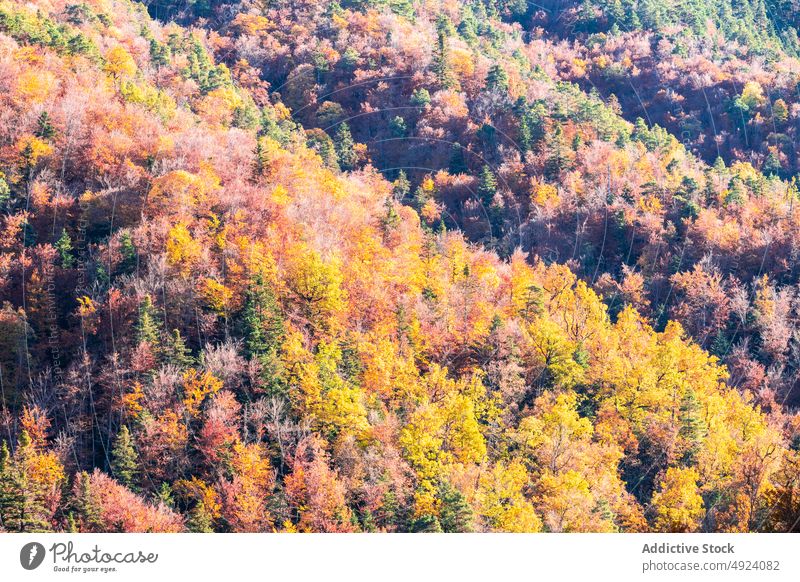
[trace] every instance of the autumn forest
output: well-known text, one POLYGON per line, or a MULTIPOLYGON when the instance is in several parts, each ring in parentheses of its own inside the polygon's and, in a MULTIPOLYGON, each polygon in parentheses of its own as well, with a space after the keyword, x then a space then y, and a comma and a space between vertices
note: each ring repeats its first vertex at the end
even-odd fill
POLYGON ((388 0, 0 0, 0 532, 800 532, 800 162, 796 145, 800 139, 800 7, 788 0, 388 0))

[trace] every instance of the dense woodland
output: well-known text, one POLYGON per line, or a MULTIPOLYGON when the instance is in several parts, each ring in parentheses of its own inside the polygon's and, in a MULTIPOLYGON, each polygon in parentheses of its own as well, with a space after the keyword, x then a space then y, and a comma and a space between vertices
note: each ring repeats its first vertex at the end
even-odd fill
POLYGON ((800 68, 797 2, 753 0, 609 0, 530 3, 523 0, 260 0, 139 3, 129 0, 0 0, 0 531, 161 532, 723 532, 800 531, 800 195, 796 141, 800 125, 800 68))

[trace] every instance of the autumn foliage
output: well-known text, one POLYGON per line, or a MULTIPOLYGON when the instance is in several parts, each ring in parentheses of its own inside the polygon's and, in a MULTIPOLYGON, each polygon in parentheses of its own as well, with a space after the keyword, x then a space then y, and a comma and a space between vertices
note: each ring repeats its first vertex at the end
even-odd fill
POLYGON ((489 532, 785 531, 797 529, 800 431, 793 390, 797 375, 797 186, 741 160, 710 166, 664 129, 626 121, 609 102, 559 78, 563 58, 538 57, 546 41, 522 38, 511 8, 480 13, 486 3, 445 2, 440 13, 420 5, 415 17, 377 4, 296 2, 292 8, 248 2, 159 22, 136 1, 108 0, 80 3, 0 0, 0 479, 0 530, 107 532, 489 532))

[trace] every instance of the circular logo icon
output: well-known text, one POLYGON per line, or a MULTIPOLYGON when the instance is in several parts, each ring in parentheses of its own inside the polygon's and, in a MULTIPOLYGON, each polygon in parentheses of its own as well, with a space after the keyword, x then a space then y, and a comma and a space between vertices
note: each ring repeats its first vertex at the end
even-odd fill
POLYGON ((41 565, 45 557, 45 549, 43 545, 37 542, 30 542, 23 546, 20 552, 20 562, 23 568, 27 570, 33 570, 41 565))

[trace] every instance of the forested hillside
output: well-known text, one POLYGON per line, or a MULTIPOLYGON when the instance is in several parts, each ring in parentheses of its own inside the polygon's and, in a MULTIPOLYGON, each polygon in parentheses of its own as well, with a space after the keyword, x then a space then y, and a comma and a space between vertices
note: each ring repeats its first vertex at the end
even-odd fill
POLYGON ((0 0, 0 531, 163 532, 582 532, 797 531, 800 518, 800 331, 800 214, 794 138, 799 123, 796 8, 767 14, 763 3, 693 2, 671 11, 663 3, 591 2, 542 7, 516 0, 315 2, 310 0, 141 4, 127 0, 0 0))

